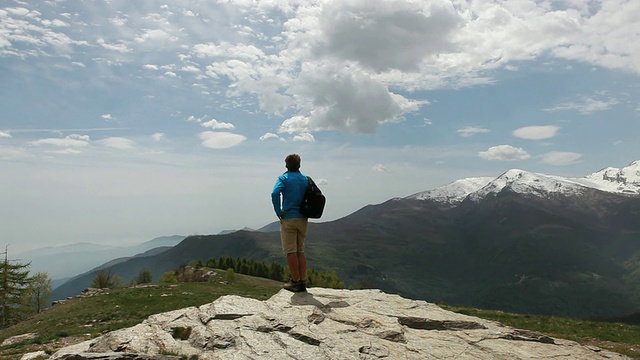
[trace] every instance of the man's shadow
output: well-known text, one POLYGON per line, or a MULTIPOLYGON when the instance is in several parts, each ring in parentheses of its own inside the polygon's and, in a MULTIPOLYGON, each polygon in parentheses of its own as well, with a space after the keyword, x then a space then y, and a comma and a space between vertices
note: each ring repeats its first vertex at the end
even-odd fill
POLYGON ((335 308, 343 308, 348 307, 351 305, 344 300, 336 301, 331 301, 325 304, 320 301, 314 297, 312 293, 306 292, 299 292, 293 294, 291 298, 291 304, 295 306, 313 305, 325 313, 329 313, 335 308))

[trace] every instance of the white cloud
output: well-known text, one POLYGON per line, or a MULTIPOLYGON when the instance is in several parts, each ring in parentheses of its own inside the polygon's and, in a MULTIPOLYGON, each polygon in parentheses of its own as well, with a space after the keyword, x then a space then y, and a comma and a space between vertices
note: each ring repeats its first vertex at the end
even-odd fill
POLYGON ((276 134, 268 132, 260 137, 259 139, 263 141, 265 140, 272 139, 276 139, 281 141, 285 141, 284 139, 276 134))
POLYGON ((143 64, 143 69, 150 70, 157 70, 160 68, 156 65, 152 64, 145 64, 144 66, 143 64))
POLYGON ((130 150, 135 148, 135 142, 129 139, 120 137, 110 137, 97 141, 97 143, 103 146, 117 149, 122 150, 130 150))
POLYGON ((59 154, 64 155, 74 155, 82 153, 81 151, 75 149, 67 148, 68 149, 60 150, 54 150, 44 151, 47 153, 59 154))
POLYGON ((121 53, 128 53, 133 51, 127 44, 121 41, 117 44, 111 44, 107 43, 104 39, 100 38, 98 40, 97 38, 97 43, 107 50, 115 51, 121 53))
POLYGON ((545 111, 551 112, 568 111, 577 111, 585 115, 600 111, 605 111, 620 103, 618 99, 609 96, 605 98, 600 94, 589 96, 581 96, 579 101, 573 102, 571 101, 558 104, 550 108, 542 109, 545 111))
POLYGON ((68 27, 71 26, 67 23, 61 20, 57 19, 51 20, 45 20, 47 19, 41 21, 42 24, 47 27, 68 27))
POLYGON ((466 126, 456 131, 460 136, 465 137, 469 137, 482 133, 486 133, 490 132, 490 130, 485 128, 472 126, 466 126))
POLYGON ((309 133, 299 133, 293 137, 293 141, 313 142, 315 142, 315 139, 313 135, 309 133))
POLYGON ((403 113, 415 110, 420 106, 415 102, 390 92, 386 86, 363 72, 347 68, 335 69, 322 67, 317 69, 311 69, 300 76, 298 84, 289 90, 299 101, 300 113, 288 119, 282 124, 281 131, 305 131, 338 130, 356 133, 375 133, 380 124, 400 121, 403 113))
POLYGON ((89 141, 90 139, 88 135, 83 135, 73 134, 63 138, 50 138, 42 139, 30 142, 31 145, 36 146, 49 146, 72 147, 84 147, 89 145, 89 141))
POLYGON ((29 9, 20 7, 16 7, 14 8, 5 8, 6 11, 12 14, 20 16, 26 16, 31 12, 29 9))
POLYGON ((232 130, 236 128, 233 124, 224 122, 220 122, 215 119, 213 119, 208 121, 200 124, 204 127, 205 127, 213 129, 223 129, 232 130))
POLYGON ((517 148, 510 145, 497 145, 499 146, 494 146, 485 151, 479 152, 479 156, 485 159, 490 160, 512 161, 517 160, 524 160, 530 158, 530 156, 525 150, 521 148, 517 148))
POLYGON ((190 122, 194 122, 201 123, 204 118, 205 117, 199 118, 192 115, 191 115, 185 119, 185 121, 190 122))
POLYGON ((246 137, 241 135, 227 132, 222 132, 207 131, 200 133, 199 137, 202 141, 202 145, 208 148, 217 149, 224 149, 236 146, 246 140, 246 137))
POLYGON ((142 34, 136 37, 134 41, 141 42, 158 42, 173 41, 177 41, 178 38, 169 34, 163 30, 159 29, 145 29, 142 34))
POLYGON ((309 132, 309 119, 300 115, 296 115, 284 121, 280 126, 278 133, 287 133, 291 134, 299 132, 309 132))
MULTIPOLYGON (((553 50, 553 55, 570 60, 576 60, 611 69, 620 69, 640 72, 639 51, 640 34, 637 30, 637 18, 629 15, 640 13, 640 4, 635 1, 603 1, 595 11, 589 8, 589 4, 585 2, 585 8, 582 12, 580 17, 575 16, 575 30, 564 36, 564 43, 553 50), (612 19, 620 19, 613 22, 612 19)), ((582 2, 574 2, 578 5, 582 2)))
POLYGON ((373 171, 378 172, 388 172, 387 168, 382 164, 375 164, 372 168, 373 171))
POLYGON ((193 73, 200 73, 201 71, 198 67, 191 65, 187 65, 189 66, 184 66, 181 68, 180 69, 181 71, 193 73))
POLYGON ((541 156, 542 158, 541 162, 546 164, 555 165, 567 165, 572 164, 582 157, 582 154, 573 152, 550 152, 541 156))
POLYGON ((0 138, 10 138, 13 136, 9 135, 11 134, 6 132, 0 131, 0 132, 0 138))
POLYGON ((151 137, 154 141, 159 142, 165 139, 166 138, 166 134, 164 133, 155 133, 151 135, 151 137))
POLYGON ((247 44, 233 44, 226 42, 221 42, 217 44, 212 43, 202 44, 197 44, 192 47, 196 55, 200 57, 222 57, 235 59, 240 62, 249 61, 256 61, 265 58, 264 52, 256 46, 247 44))
POLYGON ((528 126, 517 129, 513 131, 513 136, 520 138, 534 140, 538 140, 551 138, 555 136, 560 128, 560 127, 553 125, 548 125, 546 126, 528 126))
POLYGON ((102 117, 102 118, 106 120, 112 120, 114 119, 111 114, 104 114, 100 116, 102 117))

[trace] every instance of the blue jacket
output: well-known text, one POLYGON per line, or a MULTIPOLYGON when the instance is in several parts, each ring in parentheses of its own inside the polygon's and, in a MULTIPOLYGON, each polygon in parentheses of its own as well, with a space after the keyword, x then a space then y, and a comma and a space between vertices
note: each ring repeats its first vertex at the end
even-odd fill
POLYGON ((300 205, 304 199, 304 195, 308 186, 308 180, 306 176, 299 171, 288 171, 278 177, 271 195, 273 205, 276 215, 283 218, 303 218, 304 216, 300 214, 299 209, 300 205), (281 201, 281 193, 282 195, 282 204, 281 201))

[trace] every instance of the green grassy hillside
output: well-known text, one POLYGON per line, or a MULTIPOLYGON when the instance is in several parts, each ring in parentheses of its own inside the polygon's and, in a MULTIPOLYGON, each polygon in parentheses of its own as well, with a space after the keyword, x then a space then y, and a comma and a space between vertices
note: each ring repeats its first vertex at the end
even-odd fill
MULTIPOLYGON (((37 338, 9 346, 0 347, 0 360, 19 359, 21 354, 42 350, 51 353, 66 345, 99 336, 106 332, 138 324, 150 315, 191 306, 199 306, 213 301, 223 295, 232 294, 264 300, 280 291, 282 283, 277 281, 234 274, 232 280, 227 282, 227 274, 223 271, 218 271, 217 281, 202 283, 182 283, 171 285, 152 285, 148 286, 107 290, 100 294, 87 297, 77 297, 55 306, 12 327, 0 331, 0 342, 9 337, 27 333, 38 333, 37 338)), ((442 306, 449 310, 498 321, 510 326, 537 331, 555 337, 564 338, 626 354, 640 360, 640 326, 588 321, 556 317, 510 314, 498 311, 481 310, 469 308, 442 306)))

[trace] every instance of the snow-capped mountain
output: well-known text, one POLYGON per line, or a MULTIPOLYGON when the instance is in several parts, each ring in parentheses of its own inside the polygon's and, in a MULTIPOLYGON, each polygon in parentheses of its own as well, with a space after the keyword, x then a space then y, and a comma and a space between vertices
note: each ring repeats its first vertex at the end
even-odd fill
POLYGON ((529 172, 517 169, 509 170, 496 178, 486 177, 477 177, 458 180, 438 188, 411 195, 406 199, 428 200, 455 205, 467 198, 476 202, 491 194, 498 193, 506 189, 514 192, 530 194, 542 197, 548 197, 552 194, 573 195, 579 195, 589 188, 607 192, 631 195, 640 195, 640 161, 635 161, 621 169, 609 167, 581 178, 572 178, 529 172))
POLYGON ((467 178, 458 180, 438 188, 418 193, 407 197, 408 199, 426 200, 428 199, 443 203, 455 204, 461 202, 465 197, 481 188, 491 182, 495 178, 491 177, 474 177, 472 178, 467 178))
POLYGON ((635 195, 640 195, 640 160, 638 160, 633 162, 628 166, 621 169, 610 167, 608 167, 578 180, 588 186, 604 191, 635 195))
POLYGON ((541 197, 547 197, 552 194, 577 195, 583 192, 586 186, 579 183, 572 179, 524 171, 522 170, 514 169, 506 172, 476 191, 467 195, 471 200, 476 201, 480 200, 493 193, 498 193, 506 189, 519 193, 532 194, 541 197))

